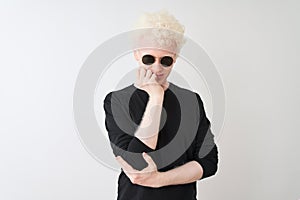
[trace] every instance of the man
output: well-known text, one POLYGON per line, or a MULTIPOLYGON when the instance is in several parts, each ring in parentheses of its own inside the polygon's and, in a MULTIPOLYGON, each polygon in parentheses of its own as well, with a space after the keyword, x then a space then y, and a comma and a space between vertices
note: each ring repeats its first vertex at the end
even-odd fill
POLYGON ((218 161, 218 150, 210 129, 210 122, 205 113, 204 106, 199 94, 180 87, 167 80, 177 58, 178 53, 182 45, 184 28, 175 18, 164 11, 144 15, 140 18, 139 25, 143 28, 159 28, 149 31, 137 40, 145 48, 138 48, 134 50, 134 56, 139 66, 137 70, 135 83, 120 90, 111 92, 107 94, 104 101, 105 119, 105 124, 114 154, 122 169, 118 182, 118 200, 158 200, 162 199, 183 200, 189 200, 196 199, 196 181, 212 176, 216 173, 218 161), (151 44, 152 48, 146 48, 146 44, 151 44))

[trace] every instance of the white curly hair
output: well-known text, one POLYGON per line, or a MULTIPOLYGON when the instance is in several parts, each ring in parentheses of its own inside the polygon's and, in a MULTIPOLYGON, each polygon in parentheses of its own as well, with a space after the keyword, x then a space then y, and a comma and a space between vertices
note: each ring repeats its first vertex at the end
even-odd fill
POLYGON ((143 13, 135 23, 133 28, 142 30, 135 36, 139 44, 143 43, 143 46, 146 43, 159 48, 168 49, 179 53, 179 52, 186 40, 185 41, 184 35, 185 27, 181 24, 179 22, 174 16, 169 13, 164 9, 156 12, 151 13, 147 12, 143 13))

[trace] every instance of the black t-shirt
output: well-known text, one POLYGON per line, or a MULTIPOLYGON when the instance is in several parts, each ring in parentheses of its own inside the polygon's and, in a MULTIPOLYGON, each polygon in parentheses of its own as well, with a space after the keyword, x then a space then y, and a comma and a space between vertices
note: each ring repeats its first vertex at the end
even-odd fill
MULTIPOLYGON (((182 165, 193 160, 197 161, 203 168, 203 175, 201 180, 215 174, 217 170, 218 160, 218 148, 214 141, 214 136, 211 131, 210 126, 210 122, 206 115, 203 103, 198 93, 182 88, 170 82, 169 87, 165 90, 158 139, 156 148, 153 150, 133 135, 141 121, 149 98, 149 95, 143 90, 137 88, 132 84, 120 90, 111 92, 107 94, 104 100, 105 120, 105 126, 107 130, 114 156, 121 155, 134 169, 141 170, 147 166, 141 154, 143 152, 147 152, 152 158, 156 164, 159 171, 163 172, 182 165)), ((146 187, 135 184, 132 184, 130 180, 122 170, 119 176, 118 183, 118 200, 161 200, 165 199, 176 200, 193 200, 197 199, 196 182, 186 184, 172 185, 156 188, 146 187)))

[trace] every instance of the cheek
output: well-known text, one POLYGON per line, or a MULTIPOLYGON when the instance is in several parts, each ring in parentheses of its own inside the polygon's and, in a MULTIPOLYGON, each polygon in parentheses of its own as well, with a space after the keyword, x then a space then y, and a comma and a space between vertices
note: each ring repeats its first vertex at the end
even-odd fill
POLYGON ((172 68, 169 68, 165 69, 166 73, 169 74, 171 72, 172 68))

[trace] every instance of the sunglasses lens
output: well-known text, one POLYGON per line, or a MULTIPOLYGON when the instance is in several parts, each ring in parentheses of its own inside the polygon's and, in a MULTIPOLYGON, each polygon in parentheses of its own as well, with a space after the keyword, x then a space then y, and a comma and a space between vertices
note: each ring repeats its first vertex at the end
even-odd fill
POLYGON ((166 56, 161 59, 161 64, 164 66, 168 67, 172 65, 173 63, 173 58, 169 56, 166 56))
POLYGON ((154 63, 155 62, 155 58, 151 55, 144 55, 142 58, 142 62, 146 65, 150 65, 154 63))

